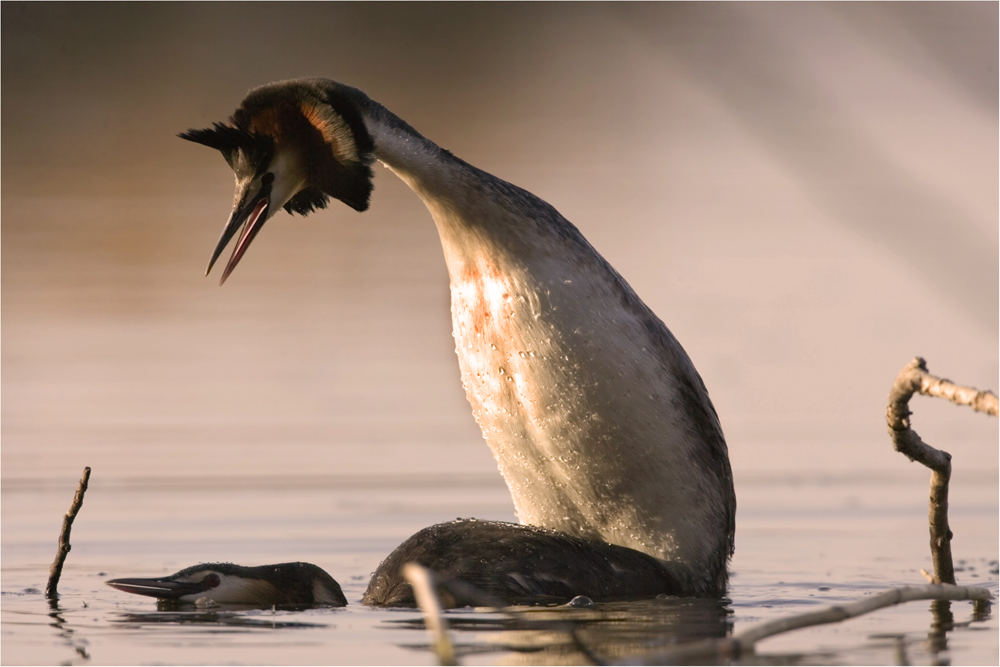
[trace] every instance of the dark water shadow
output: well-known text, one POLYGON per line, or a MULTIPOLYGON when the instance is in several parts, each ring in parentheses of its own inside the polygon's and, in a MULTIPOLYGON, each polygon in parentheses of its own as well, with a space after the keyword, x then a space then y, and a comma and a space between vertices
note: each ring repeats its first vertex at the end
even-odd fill
POLYGON ((327 627, 325 623, 304 622, 297 620, 288 620, 281 616, 250 613, 259 611, 251 608, 239 609, 226 609, 198 610, 195 609, 147 612, 127 612, 116 614, 109 618, 111 624, 138 625, 198 625, 228 627, 277 629, 282 628, 318 628, 327 627))
MULTIPOLYGON (((611 664, 630 659, 660 647, 701 639, 724 637, 732 630, 732 613, 727 600, 683 598, 661 598, 641 601, 598 604, 589 608, 555 607, 514 607, 499 611, 454 611, 446 614, 457 658, 494 653, 506 653, 499 661, 505 664, 611 664)), ((393 626, 424 631, 424 621, 417 615, 403 619, 386 621, 393 626)), ((426 641, 400 644, 404 648, 422 651, 430 650, 426 641)))
POLYGON ((209 608, 171 600, 158 600, 156 612, 125 612, 111 619, 112 623, 142 624, 211 625, 234 627, 299 628, 311 628, 326 627, 327 624, 292 620, 289 614, 317 609, 337 609, 326 605, 279 605, 263 608, 255 605, 221 604, 214 603, 209 608))
POLYGON ((992 606, 989 601, 977 601, 973 602, 971 617, 965 621, 956 621, 952 607, 953 603, 946 600, 936 600, 930 602, 931 624, 926 636, 926 648, 930 654, 937 658, 937 664, 948 664, 947 653, 949 649, 949 633, 962 629, 973 628, 975 624, 987 621, 991 618, 992 606))
POLYGON ((76 655, 85 660, 90 660, 91 657, 87 649, 88 641, 78 633, 77 629, 67 621, 64 615, 64 609, 59 605, 58 596, 54 598, 46 598, 49 608, 48 616, 51 620, 50 626, 55 629, 60 640, 73 650, 76 655))
POLYGON ((211 625, 227 627, 258 627, 271 629, 286 628, 317 628, 326 627, 326 623, 319 623, 290 620, 289 613, 300 612, 316 609, 333 609, 333 607, 310 605, 284 605, 265 608, 251 605, 215 604, 208 608, 169 600, 158 600, 156 612, 124 612, 109 620, 113 623, 136 625, 158 624, 175 625, 211 625))

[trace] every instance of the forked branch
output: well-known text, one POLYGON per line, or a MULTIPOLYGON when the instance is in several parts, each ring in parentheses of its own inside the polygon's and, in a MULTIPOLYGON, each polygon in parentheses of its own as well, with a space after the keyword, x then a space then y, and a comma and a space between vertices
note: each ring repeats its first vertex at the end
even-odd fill
POLYGON ((930 544, 934 573, 932 579, 934 583, 956 583, 950 546, 952 535, 948 523, 948 488, 951 470, 951 454, 927 445, 912 428, 908 403, 914 393, 944 398, 957 404, 969 406, 974 410, 997 416, 998 402, 995 393, 957 385, 947 380, 935 377, 928 372, 925 360, 917 356, 901 370, 892 387, 887 408, 887 421, 890 435, 896 450, 931 469, 929 510, 930 544))

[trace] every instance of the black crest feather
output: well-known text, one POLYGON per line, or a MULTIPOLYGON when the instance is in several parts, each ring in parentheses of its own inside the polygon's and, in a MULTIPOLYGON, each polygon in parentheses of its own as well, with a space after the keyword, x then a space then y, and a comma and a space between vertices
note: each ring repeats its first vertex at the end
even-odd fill
POLYGON ((215 122, 211 128, 201 129, 190 129, 179 134, 180 138, 204 145, 219 150, 232 167, 233 157, 238 149, 242 149, 252 164, 260 164, 266 162, 273 149, 273 140, 265 135, 252 133, 246 130, 221 123, 215 122))

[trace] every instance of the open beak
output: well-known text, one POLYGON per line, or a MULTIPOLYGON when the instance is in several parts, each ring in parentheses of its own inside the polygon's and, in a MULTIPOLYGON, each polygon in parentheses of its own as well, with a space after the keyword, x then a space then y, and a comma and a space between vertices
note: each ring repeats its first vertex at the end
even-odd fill
POLYGON ((181 582, 172 580, 168 578, 121 578, 107 581, 107 585, 125 592, 154 597, 161 599, 179 599, 184 596, 200 593, 212 587, 203 582, 181 582))
POLYGON ((226 246, 237 232, 242 228, 231 256, 221 276, 220 285, 224 283, 234 269, 270 214, 270 190, 269 183, 265 183, 254 197, 249 197, 245 194, 239 198, 225 227, 210 260, 206 273, 207 276, 226 246))

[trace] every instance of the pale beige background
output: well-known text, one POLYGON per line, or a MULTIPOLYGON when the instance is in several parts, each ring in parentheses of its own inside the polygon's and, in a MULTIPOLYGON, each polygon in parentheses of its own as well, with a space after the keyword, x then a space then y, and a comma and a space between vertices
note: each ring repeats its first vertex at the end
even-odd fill
MULTIPOLYGON (((932 370, 974 386, 997 386, 997 4, 969 4, 256 4, 3 4, 2 82, 3 479, 74 478, 85 463, 109 477, 435 472, 452 474, 493 469, 460 389, 450 332, 446 275, 432 223, 418 199, 384 169, 378 169, 372 209, 360 215, 340 205, 304 219, 278 215, 267 227, 224 289, 201 274, 231 205, 231 175, 218 154, 175 138, 176 132, 226 118, 249 88, 274 79, 318 74, 356 85, 454 153, 547 199, 576 224, 670 326, 698 365, 724 422, 737 479, 779 472, 808 475, 863 469, 869 476, 908 465, 890 450, 883 419, 885 396, 896 371, 915 354, 927 356, 932 370)), ((962 475, 996 475, 996 421, 922 400, 915 419, 921 434, 955 453, 958 497, 962 475)))

